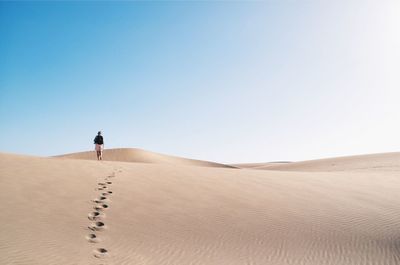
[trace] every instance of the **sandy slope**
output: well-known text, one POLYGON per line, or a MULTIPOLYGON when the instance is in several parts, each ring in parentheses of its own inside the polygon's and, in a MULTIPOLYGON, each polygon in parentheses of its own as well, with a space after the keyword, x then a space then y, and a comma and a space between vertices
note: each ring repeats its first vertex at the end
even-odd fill
POLYGON ((283 171, 377 171, 375 170, 382 171, 382 170, 389 171, 393 170, 396 171, 400 171, 400 152, 390 153, 376 154, 341 157, 324 159, 305 161, 292 163, 270 164, 272 163, 259 164, 255 167, 251 167, 255 169, 282 170, 283 171))
POLYGON ((236 168, 247 169, 266 169, 273 166, 286 165, 292 163, 290 162, 282 161, 284 162, 276 162, 258 163, 248 163, 232 164, 230 165, 236 168))
POLYGON ((292 264, 391 265, 400 264, 400 179, 399 162, 390 170, 365 170, 361 172, 292 172, 200 167, 180 165, 78 160, 73 159, 43 158, 0 154, 1 213, 0 254, 0 264, 58 264, 98 265, 103 264, 149 264, 153 265, 170 264, 212 264, 281 265, 292 264), (100 220, 107 226, 100 231, 93 231, 87 228, 93 223, 87 217, 98 203, 91 201, 107 191, 112 191, 112 195, 107 195, 104 203, 108 208, 98 212, 105 214, 100 220), (96 248, 105 248, 108 254, 95 258, 96 248), (92 243, 85 237, 90 234, 95 234, 100 242, 92 243), (97 183, 105 183, 106 188, 100 191, 94 189, 104 186, 97 183))
MULTIPOLYGON (((201 166, 210 167, 217 167, 234 168, 234 166, 221 164, 213 162, 207 161, 197 160, 178 157, 161 154, 140 149, 134 148, 119 148, 115 149, 105 149, 103 153, 103 159, 106 161, 134 162, 149 163, 157 163, 179 165, 201 166)), ((84 152, 61 155, 56 157, 65 158, 81 159, 90 160, 97 160, 96 155, 94 151, 87 151, 89 152, 84 152)))

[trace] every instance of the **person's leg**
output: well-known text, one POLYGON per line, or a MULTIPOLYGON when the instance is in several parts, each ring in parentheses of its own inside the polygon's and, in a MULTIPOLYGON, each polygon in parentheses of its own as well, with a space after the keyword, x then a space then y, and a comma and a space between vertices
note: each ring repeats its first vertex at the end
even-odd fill
POLYGON ((97 151, 97 160, 100 160, 100 153, 101 152, 97 151))

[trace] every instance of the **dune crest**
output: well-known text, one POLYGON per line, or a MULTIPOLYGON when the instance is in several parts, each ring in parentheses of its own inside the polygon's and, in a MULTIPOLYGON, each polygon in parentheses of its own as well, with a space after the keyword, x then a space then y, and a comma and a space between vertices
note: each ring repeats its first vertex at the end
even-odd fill
POLYGON ((343 171, 387 171, 400 170, 400 152, 394 152, 390 153, 384 153, 363 155, 339 157, 305 161, 295 162, 282 162, 260 163, 234 164, 232 165, 241 168, 267 170, 292 171, 328 172, 343 171))
MULTIPOLYGON (((116 148, 114 149, 105 149, 103 153, 103 157, 104 161, 134 162, 144 163, 165 164, 185 165, 192 166, 212 167, 231 168, 237 168, 233 166, 207 161, 198 160, 179 157, 162 154, 148 151, 136 148, 116 148)), ((54 157, 63 158, 77 159, 90 160, 97 160, 96 156, 95 151, 86 151, 88 152, 83 152, 60 155, 54 157)))

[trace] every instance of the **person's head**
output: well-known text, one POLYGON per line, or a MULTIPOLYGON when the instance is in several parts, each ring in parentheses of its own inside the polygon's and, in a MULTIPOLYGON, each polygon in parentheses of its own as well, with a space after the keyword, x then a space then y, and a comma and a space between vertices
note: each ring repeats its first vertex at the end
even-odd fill
POLYGON ((101 135, 101 131, 98 131, 98 135, 101 135))

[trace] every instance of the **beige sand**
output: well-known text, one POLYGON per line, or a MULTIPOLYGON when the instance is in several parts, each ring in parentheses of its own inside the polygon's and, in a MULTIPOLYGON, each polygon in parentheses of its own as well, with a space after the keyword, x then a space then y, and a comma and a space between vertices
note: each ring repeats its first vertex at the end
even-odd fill
MULTIPOLYGON (((0 264, 58 264, 98 265, 103 264, 139 265, 143 264, 160 265, 164 264, 261 265, 311 264, 354 265, 400 265, 400 161, 392 154, 380 156, 375 164, 373 157, 360 158, 356 168, 362 167, 361 171, 356 170, 328 172, 307 172, 235 169, 164 163, 103 162, 73 159, 45 158, 0 154, 1 213, 0 254, 0 264), (96 205, 105 205, 109 208, 99 210, 100 220, 105 226, 96 226, 88 217, 96 205), (380 163, 391 167, 379 168, 380 163), (103 193, 107 193, 104 200, 99 196, 103 193), (89 238, 89 234, 95 234, 96 238, 89 238), (97 203, 92 200, 99 200, 105 203, 97 203)), ((312 170, 312 163, 308 161, 307 170, 312 170)))

